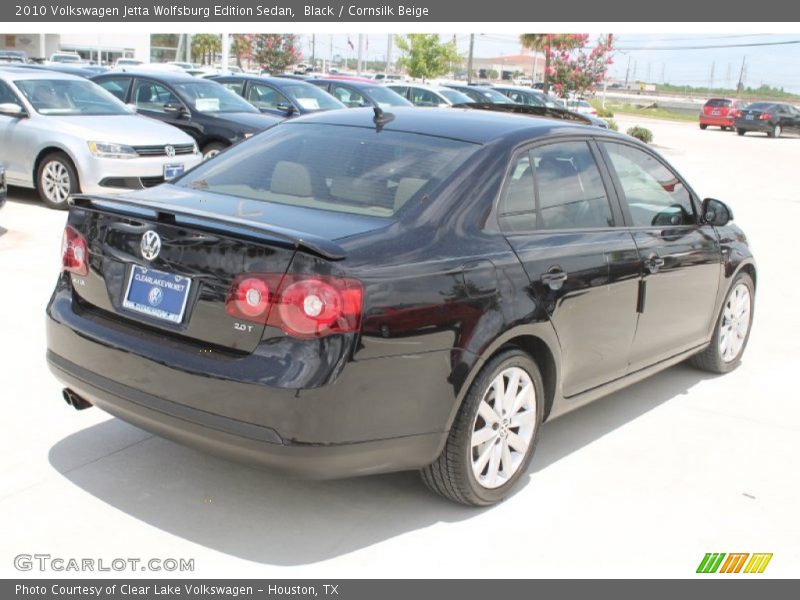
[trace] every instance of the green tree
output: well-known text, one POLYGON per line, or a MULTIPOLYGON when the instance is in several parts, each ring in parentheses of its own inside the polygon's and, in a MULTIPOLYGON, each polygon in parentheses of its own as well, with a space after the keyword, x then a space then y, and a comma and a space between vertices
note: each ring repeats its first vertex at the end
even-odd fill
POLYGON ((252 42, 253 34, 233 34, 230 49, 236 58, 236 63, 238 67, 242 68, 242 58, 250 59, 252 56, 252 50, 253 44, 252 42))
POLYGON ((192 54, 194 62, 200 62, 203 64, 213 64, 214 58, 217 53, 221 51, 221 36, 218 34, 197 34, 192 37, 192 54))
POLYGON ((499 73, 497 70, 493 69, 487 69, 485 72, 486 78, 490 80, 495 80, 499 78, 499 73))
MULTIPOLYGON (((579 35, 573 34, 556 34, 534 33, 526 33, 520 35, 520 41, 523 47, 539 52, 545 53, 545 66, 543 86, 544 93, 547 94, 549 89, 550 73, 551 69, 550 65, 552 53, 556 51, 569 50, 576 47, 580 44, 579 35)), ((532 79, 536 76, 534 72, 532 79)))
POLYGON ((257 34, 252 37, 252 56, 262 69, 272 73, 281 73, 288 67, 300 61, 302 54, 298 48, 298 36, 291 34, 257 34))
POLYGON ((461 62, 461 58, 458 54, 455 45, 451 42, 441 42, 438 34, 411 34, 403 36, 395 36, 396 45, 403 55, 397 62, 398 66, 405 69, 410 76, 424 80, 442 76, 450 71, 461 62))

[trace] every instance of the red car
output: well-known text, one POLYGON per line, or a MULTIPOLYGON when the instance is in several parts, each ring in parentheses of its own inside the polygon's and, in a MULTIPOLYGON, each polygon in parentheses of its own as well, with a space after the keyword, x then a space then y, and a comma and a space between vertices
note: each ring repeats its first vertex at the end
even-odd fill
POLYGON ((718 126, 724 130, 728 129, 733 130, 735 117, 738 112, 742 107, 738 100, 734 99, 720 98, 711 98, 704 105, 699 118, 699 122, 700 128, 704 130, 709 126, 718 126))

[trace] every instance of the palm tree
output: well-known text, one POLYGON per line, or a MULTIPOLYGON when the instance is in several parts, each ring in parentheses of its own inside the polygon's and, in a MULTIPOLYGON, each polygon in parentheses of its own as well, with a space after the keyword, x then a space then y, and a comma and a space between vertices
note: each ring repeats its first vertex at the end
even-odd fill
POLYGON ((193 55, 200 55, 202 63, 206 64, 206 56, 208 56, 208 64, 212 64, 214 57, 221 49, 221 37, 217 34, 197 34, 192 37, 193 55))
POLYGON ((520 34, 520 41, 523 47, 539 52, 543 52, 545 56, 545 68, 543 84, 543 92, 547 95, 549 87, 550 54, 552 49, 560 49, 573 48, 578 44, 574 36, 570 34, 553 34, 531 33, 520 34))

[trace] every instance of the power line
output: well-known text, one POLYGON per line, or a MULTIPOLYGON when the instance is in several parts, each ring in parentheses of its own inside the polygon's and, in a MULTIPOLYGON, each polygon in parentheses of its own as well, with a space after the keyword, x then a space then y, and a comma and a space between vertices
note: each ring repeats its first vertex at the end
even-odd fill
POLYGON ((696 50, 715 49, 732 48, 755 47, 771 46, 790 45, 800 44, 800 40, 787 40, 789 41, 744 43, 736 44, 710 45, 688 46, 652 46, 630 47, 620 46, 615 48, 615 50, 624 51, 661 51, 684 50, 696 50))

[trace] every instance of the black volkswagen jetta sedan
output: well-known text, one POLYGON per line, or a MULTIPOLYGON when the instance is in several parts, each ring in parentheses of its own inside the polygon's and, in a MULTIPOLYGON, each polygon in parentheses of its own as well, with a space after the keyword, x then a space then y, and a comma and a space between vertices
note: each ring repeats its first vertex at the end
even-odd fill
POLYGON ((233 92, 216 82, 191 76, 185 73, 154 71, 113 71, 90 79, 127 104, 135 106, 140 114, 157 119, 179 128, 194 138, 205 158, 212 158, 228 147, 252 136, 280 122, 284 118, 264 114, 233 92))
POLYGON ((487 506, 505 497, 528 467, 543 422, 687 359, 704 369, 722 374, 738 365, 747 342, 753 313, 756 271, 746 239, 722 201, 700 200, 682 177, 651 148, 620 134, 554 120, 463 109, 431 112, 400 108, 391 114, 359 108, 291 119, 201 165, 174 182, 117 197, 77 196, 72 199, 63 245, 63 268, 47 310, 48 362, 54 374, 66 387, 64 398, 77 409, 94 405, 151 432, 228 456, 321 478, 418 469, 431 489, 459 503, 487 506))

